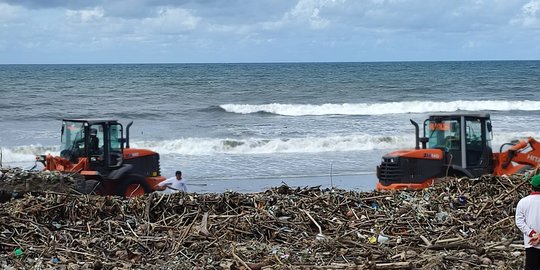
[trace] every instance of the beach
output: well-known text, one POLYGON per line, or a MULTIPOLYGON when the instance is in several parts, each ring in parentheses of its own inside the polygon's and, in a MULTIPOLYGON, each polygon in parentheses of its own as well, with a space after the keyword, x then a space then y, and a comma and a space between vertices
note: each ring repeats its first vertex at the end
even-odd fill
POLYGON ((187 182, 189 192, 202 193, 219 193, 227 191, 233 191, 243 193, 252 193, 262 191, 285 184, 292 187, 306 187, 319 186, 323 189, 328 189, 335 188, 356 191, 373 191, 376 186, 377 180, 375 175, 367 174, 365 175, 345 175, 331 176, 312 176, 288 178, 262 178, 235 180, 194 181, 187 182))

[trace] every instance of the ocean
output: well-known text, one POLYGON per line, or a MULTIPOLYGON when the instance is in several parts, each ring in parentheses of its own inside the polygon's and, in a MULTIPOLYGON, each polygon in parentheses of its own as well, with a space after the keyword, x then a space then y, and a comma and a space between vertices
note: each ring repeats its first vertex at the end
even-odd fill
POLYGON ((502 143, 529 136, 540 138, 540 61, 464 61, 456 62, 314 63, 187 64, 49 65, 0 65, 0 142, 3 166, 30 168, 34 165, 34 155, 59 152, 61 118, 111 118, 120 120, 124 125, 134 120, 131 130, 132 147, 148 148, 160 153, 162 174, 170 178, 176 170, 182 170, 192 192, 257 191, 284 183, 294 186, 334 186, 354 190, 371 190, 375 185, 375 169, 384 153, 414 146, 414 129, 408 119, 422 122, 431 112, 488 112, 492 115, 495 151, 502 143))

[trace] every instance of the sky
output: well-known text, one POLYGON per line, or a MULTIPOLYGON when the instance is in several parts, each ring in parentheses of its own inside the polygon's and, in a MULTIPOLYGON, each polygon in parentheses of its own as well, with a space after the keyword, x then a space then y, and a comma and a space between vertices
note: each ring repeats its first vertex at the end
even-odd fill
POLYGON ((0 0, 0 64, 53 63, 232 63, 255 62, 347 62, 489 60, 540 60, 540 0, 278 0, 0 0))

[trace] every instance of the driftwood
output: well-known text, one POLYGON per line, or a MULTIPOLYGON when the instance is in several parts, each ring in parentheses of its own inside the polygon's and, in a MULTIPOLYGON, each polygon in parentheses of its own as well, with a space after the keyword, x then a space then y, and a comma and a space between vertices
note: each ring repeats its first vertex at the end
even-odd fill
MULTIPOLYGON (((440 180, 438 185, 421 191, 381 192, 356 192, 334 189, 277 187, 260 193, 245 194, 230 192, 219 194, 199 194, 181 193, 170 195, 152 194, 130 199, 115 197, 85 196, 71 192, 43 191, 30 191, 21 198, 11 199, 0 206, 0 268, 9 269, 262 269, 522 269, 524 257, 523 240, 513 221, 514 209, 519 199, 528 194, 527 174, 508 177, 485 176, 479 179, 462 179, 448 178, 440 180)), ((23 187, 17 183, 29 181, 21 178, 22 172, 16 175, 4 170, 0 179, 8 184, 1 187, 23 187)), ((24 172, 36 182, 42 175, 38 172, 24 172)), ((70 176, 54 176, 66 183, 72 181, 70 176)), ((56 185, 58 181, 51 178, 43 181, 56 185)))

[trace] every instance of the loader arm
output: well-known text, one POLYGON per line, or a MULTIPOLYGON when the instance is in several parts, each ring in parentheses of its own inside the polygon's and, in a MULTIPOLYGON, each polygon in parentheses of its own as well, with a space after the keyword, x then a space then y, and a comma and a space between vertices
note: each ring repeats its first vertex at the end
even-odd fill
POLYGON ((79 172, 83 170, 88 167, 88 162, 87 158, 79 158, 79 162, 75 164, 71 163, 71 161, 63 157, 53 156, 49 154, 47 155, 37 156, 35 160, 42 162, 44 166, 44 170, 54 171, 67 172, 79 172))
POLYGON ((494 160, 495 166, 494 171, 494 175, 498 175, 519 173, 523 169, 528 166, 535 168, 540 166, 540 142, 531 137, 526 140, 521 140, 510 148, 506 150, 494 155, 494 160))

